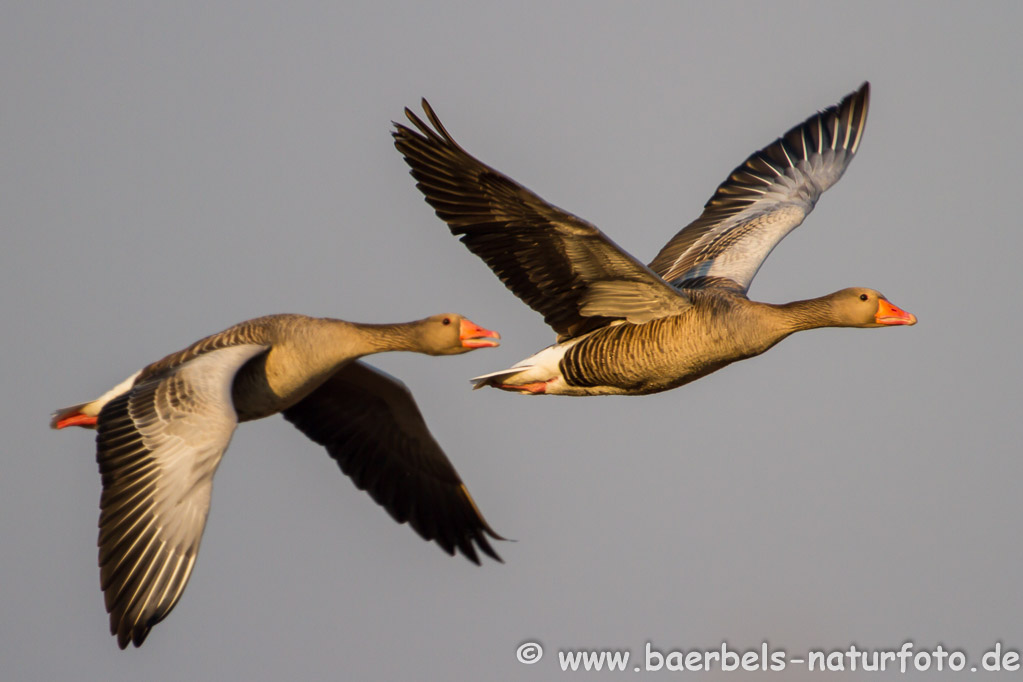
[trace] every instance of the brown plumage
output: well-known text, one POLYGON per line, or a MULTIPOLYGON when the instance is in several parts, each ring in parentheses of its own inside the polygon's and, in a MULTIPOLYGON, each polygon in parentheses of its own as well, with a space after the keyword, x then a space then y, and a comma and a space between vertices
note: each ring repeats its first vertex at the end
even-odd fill
POLYGON ((720 185, 700 216, 674 236, 647 267, 619 247, 595 226, 548 203, 503 174, 477 160, 456 143, 425 99, 423 106, 429 125, 407 108, 405 113, 415 129, 395 123, 394 139, 427 201, 470 250, 482 258, 511 291, 540 313, 557 334, 557 343, 508 369, 478 377, 475 384, 531 394, 595 395, 602 394, 643 394, 670 389, 703 376, 730 363, 763 352, 793 332, 823 326, 869 327, 914 324, 917 318, 891 305, 879 292, 869 289, 847 289, 816 299, 780 305, 753 302, 745 295, 754 276, 772 249, 811 212, 821 193, 838 181, 859 148, 869 105, 868 83, 836 105, 814 115, 750 157, 720 185))
POLYGON ((400 523, 408 522, 422 538, 435 541, 450 555, 458 551, 478 565, 477 549, 499 561, 486 536, 501 539, 486 522, 451 463, 429 431, 405 384, 357 360, 367 354, 400 350, 436 355, 460 354, 476 348, 496 346, 498 335, 452 313, 404 324, 372 325, 297 315, 272 315, 243 322, 149 365, 96 400, 57 411, 50 422, 54 429, 74 425, 97 429, 97 456, 103 487, 100 506, 99 563, 111 629, 121 648, 142 644, 152 626, 167 616, 181 596, 194 564, 208 512, 213 475, 238 423, 279 413, 327 450, 358 488, 365 490, 400 523))

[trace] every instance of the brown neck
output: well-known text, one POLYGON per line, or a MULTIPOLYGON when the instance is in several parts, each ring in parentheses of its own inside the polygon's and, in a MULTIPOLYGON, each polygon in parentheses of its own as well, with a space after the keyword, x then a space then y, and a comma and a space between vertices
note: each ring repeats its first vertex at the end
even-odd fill
POLYGON ((796 301, 784 304, 770 306, 776 313, 783 327, 788 333, 824 327, 843 326, 836 314, 831 295, 811 299, 796 301))
POLYGON ((422 346, 418 326, 414 323, 372 324, 366 323, 350 323, 352 327, 358 334, 361 346, 365 347, 364 354, 392 351, 422 351, 422 346))

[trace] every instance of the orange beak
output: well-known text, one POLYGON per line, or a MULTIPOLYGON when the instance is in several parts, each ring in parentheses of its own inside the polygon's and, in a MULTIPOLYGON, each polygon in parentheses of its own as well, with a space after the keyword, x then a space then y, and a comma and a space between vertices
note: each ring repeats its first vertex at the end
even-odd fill
POLYGON ((498 333, 481 327, 467 319, 463 318, 460 324, 460 337, 461 345, 466 348, 472 349, 488 347, 495 347, 499 345, 496 339, 501 338, 498 333))
POLYGON ((911 325, 915 324, 917 320, 916 316, 901 309, 884 299, 879 299, 878 304, 878 310, 875 316, 875 322, 881 325, 911 325))

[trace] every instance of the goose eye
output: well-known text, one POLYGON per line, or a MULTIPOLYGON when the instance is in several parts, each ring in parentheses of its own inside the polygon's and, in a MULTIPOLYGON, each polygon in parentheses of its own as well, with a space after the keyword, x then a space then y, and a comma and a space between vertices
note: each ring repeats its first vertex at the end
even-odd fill
POLYGON ((446 317, 442 320, 442 324, 445 325, 450 325, 451 323, 451 319, 447 317, 446 317))
POLYGON ((868 295, 864 293, 859 296, 861 301, 867 301, 868 299, 868 295))

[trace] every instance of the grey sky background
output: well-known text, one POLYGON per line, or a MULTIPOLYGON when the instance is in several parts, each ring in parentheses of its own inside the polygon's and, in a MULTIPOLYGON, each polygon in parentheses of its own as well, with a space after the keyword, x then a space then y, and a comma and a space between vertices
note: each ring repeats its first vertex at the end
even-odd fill
MULTIPOLYGON (((0 204, 5 458, 0 484, 0 678, 7 679, 546 679, 558 676, 556 650, 576 647, 630 649, 755 648, 764 641, 795 656, 811 648, 961 648, 974 664, 996 643, 1023 649, 1021 413, 1019 214, 1022 11, 1018 3, 376 2, 367 3, 5 3, 0 11, 0 204), (390 141, 390 123, 426 95, 456 139, 479 158, 599 227, 644 262, 700 210, 719 182, 751 152, 867 81, 874 87, 864 143, 845 177, 766 261, 750 294, 770 303, 812 297, 851 285, 875 287, 921 320, 915 328, 812 331, 679 390, 638 398, 545 398, 469 389, 468 377, 509 366, 553 341, 549 328, 452 236, 422 199, 390 141), (458 311, 503 334, 503 347, 454 358, 391 354, 370 361, 404 380, 493 527, 518 541, 497 547, 507 563, 476 567, 421 540, 355 488, 323 451, 278 417, 240 426, 220 469, 200 559, 181 602, 139 650, 119 651, 107 630, 94 547, 100 488, 91 432, 47 429, 50 410, 97 396, 145 364, 243 319, 280 311, 367 321, 399 321, 458 311), (533 667, 516 663, 515 648, 526 639, 542 642, 548 655, 533 667)), ((790 670, 786 679, 820 679, 790 670)))

